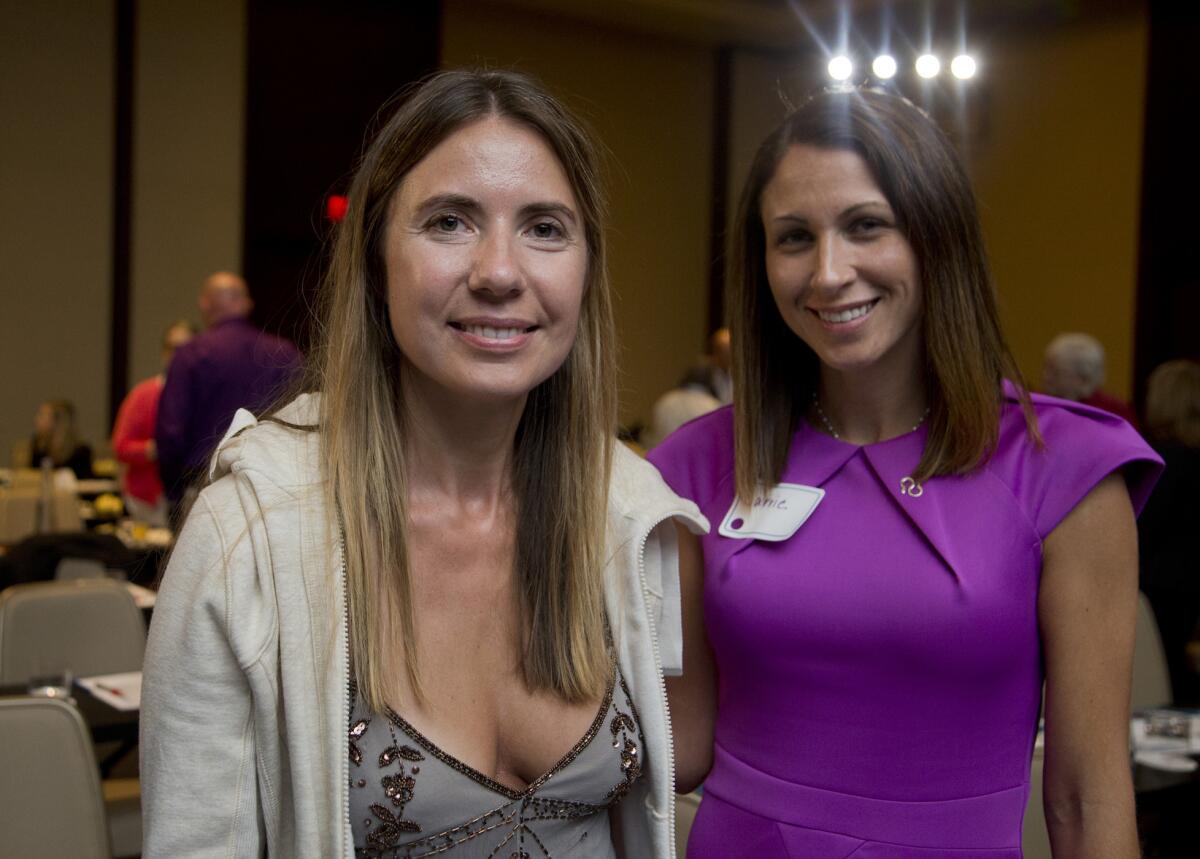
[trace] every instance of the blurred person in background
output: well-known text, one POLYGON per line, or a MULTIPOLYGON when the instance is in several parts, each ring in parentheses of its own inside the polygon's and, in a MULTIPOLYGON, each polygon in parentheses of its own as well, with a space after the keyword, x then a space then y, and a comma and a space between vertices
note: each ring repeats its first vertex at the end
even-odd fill
POLYGON ((30 440, 28 461, 20 464, 35 468, 42 467, 43 461, 48 460, 53 468, 70 468, 78 479, 92 478, 92 452, 90 446, 79 440, 76 425, 75 408, 70 401, 63 399, 43 401, 35 414, 33 435, 30 440))
POLYGON ((1136 414, 1130 405, 1102 389, 1106 376, 1106 356, 1104 348, 1096 338, 1084 333, 1061 333, 1052 340, 1045 351, 1043 369, 1043 388, 1046 393, 1059 398, 1078 402, 1116 414, 1136 428, 1138 424, 1136 414))
POLYGON ((688 790, 704 778, 704 793, 687 848, 692 859, 872 856, 932 859, 1018 859, 1045 681, 1045 804, 1055 859, 1136 859, 1138 847, 1128 749, 1130 680, 1136 615, 1136 510, 1152 488, 1161 460, 1125 422, 1110 414, 1027 392, 1002 333, 973 190, 953 143, 920 109, 894 93, 855 88, 822 92, 794 110, 759 147, 740 197, 727 278, 733 345, 734 403, 682 428, 648 455, 677 493, 696 502, 715 529, 701 539, 680 531, 684 673, 667 681, 677 740, 677 789, 688 790))
POLYGON ((162 527, 167 524, 167 509, 159 473, 155 433, 159 401, 165 380, 165 373, 176 349, 191 340, 197 332, 196 326, 188 320, 180 320, 171 324, 164 333, 161 350, 161 372, 136 384, 121 403, 113 428, 111 442, 115 458, 122 464, 121 487, 127 514, 136 520, 162 527))
POLYGON ((361 856, 579 856, 591 859, 673 859, 672 739, 661 670, 678 671, 681 649, 673 517, 703 529, 696 507, 670 492, 654 468, 613 440, 617 416, 616 348, 605 259, 604 202, 595 147, 577 121, 539 84, 516 73, 450 71, 417 85, 370 145, 351 185, 347 215, 336 227, 310 391, 261 420, 241 411, 214 458, 213 479, 197 497, 162 582, 146 652, 141 748, 146 857, 272 854, 298 859, 361 856))
POLYGON ((695 418, 721 407, 722 403, 713 393, 711 386, 713 368, 705 363, 689 368, 677 386, 664 394, 656 401, 652 409, 650 426, 646 431, 642 444, 647 448, 653 448, 681 426, 695 418))
POLYGON ((652 448, 685 423, 732 401, 733 392, 731 374, 731 342, 729 328, 722 327, 713 332, 709 340, 709 351, 699 362, 688 368, 680 382, 656 401, 652 409, 650 426, 643 433, 640 442, 645 448, 652 448))
POLYGON ((197 303, 206 329, 174 352, 160 397, 155 432, 160 477, 168 500, 178 504, 190 480, 201 471, 238 408, 260 412, 285 392, 302 368, 302 355, 290 341, 262 332, 248 320, 254 305, 244 278, 225 271, 213 273, 203 283, 197 303))
POLYGON ((1147 438, 1164 459, 1167 468, 1139 521, 1140 587, 1152 604, 1166 654, 1175 706, 1200 707, 1200 680, 1187 652, 1189 642, 1194 639, 1200 619, 1200 437, 1200 361, 1175 359, 1156 368, 1148 380, 1144 427, 1147 438))

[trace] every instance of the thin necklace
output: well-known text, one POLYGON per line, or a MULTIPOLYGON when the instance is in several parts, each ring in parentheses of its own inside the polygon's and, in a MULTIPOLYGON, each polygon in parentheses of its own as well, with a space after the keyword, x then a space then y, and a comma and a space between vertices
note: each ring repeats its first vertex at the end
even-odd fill
MULTIPOLYGON (((836 440, 841 440, 841 437, 832 424, 821 407, 817 393, 814 390, 813 397, 813 404, 818 416, 828 433, 836 440)), ((918 429, 924 422, 930 414, 930 408, 926 407, 921 417, 908 432, 912 432, 918 429)))

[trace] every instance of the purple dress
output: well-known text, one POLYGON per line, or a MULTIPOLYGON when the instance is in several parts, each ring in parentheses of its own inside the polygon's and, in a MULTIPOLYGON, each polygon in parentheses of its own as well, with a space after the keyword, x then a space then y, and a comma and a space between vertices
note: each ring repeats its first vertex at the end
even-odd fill
POLYGON ((1159 472, 1160 460, 1133 429, 1111 414, 1047 397, 1033 396, 1045 449, 1029 442, 1019 404, 1007 391, 996 455, 968 476, 930 479, 917 495, 903 490, 922 453, 927 429, 859 448, 802 425, 793 440, 782 482, 823 488, 826 494, 808 520, 785 542, 720 537, 717 527, 734 501, 732 412, 725 408, 687 424, 649 456, 676 492, 695 501, 714 526, 703 540, 705 622, 720 674, 714 760, 689 845, 688 857, 918 859, 1018 859, 1043 680, 1037 613, 1042 540, 1095 485, 1116 469, 1123 469, 1135 509, 1140 510, 1159 472))

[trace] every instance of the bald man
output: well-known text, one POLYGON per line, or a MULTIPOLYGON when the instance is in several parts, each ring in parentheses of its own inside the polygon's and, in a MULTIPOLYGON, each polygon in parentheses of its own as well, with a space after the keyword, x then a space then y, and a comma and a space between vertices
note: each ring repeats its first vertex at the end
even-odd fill
POLYGON ((1046 348, 1043 366, 1043 390, 1053 396, 1082 403, 1118 415, 1137 428, 1136 414, 1127 403, 1103 390, 1106 358, 1104 349, 1099 340, 1085 333, 1071 332, 1057 335, 1046 348))
POLYGON ((238 407, 260 413, 294 382, 302 365, 302 356, 291 342, 262 332, 248 320, 254 306, 245 280, 234 272, 220 271, 205 279, 197 301, 206 330, 178 349, 170 363, 159 404, 155 434, 160 472, 167 497, 177 504, 192 476, 201 473, 216 443, 221 439, 238 407))

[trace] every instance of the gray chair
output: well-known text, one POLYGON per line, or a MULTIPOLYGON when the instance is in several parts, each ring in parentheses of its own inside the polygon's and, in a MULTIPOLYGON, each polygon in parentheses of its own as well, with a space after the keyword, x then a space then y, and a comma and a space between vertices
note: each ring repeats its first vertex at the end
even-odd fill
POLYGON ((1165 706, 1169 706, 1172 702, 1170 679, 1165 653, 1153 610, 1147 597, 1139 591, 1131 692, 1131 710, 1136 711, 1165 706))
POLYGON ((89 733, 76 709, 61 700, 21 697, 0 699, 0 789, 0 855, 13 857, 68 856, 80 859, 107 859, 111 856, 105 810, 89 733))
POLYGON ((109 574, 103 563, 98 560, 87 558, 63 557, 56 566, 55 581, 71 581, 81 579, 106 578, 109 574))
MULTIPOLYGON (((142 670, 146 636, 144 617, 124 585, 108 578, 17 584, 0 592, 0 685, 25 683, 33 677, 58 676, 68 672, 77 677, 142 670)), ((137 778, 129 779, 106 779, 101 785, 112 834, 112 854, 119 857, 139 855, 141 840, 140 792, 137 778)), ((89 743, 89 759, 94 770, 97 761, 89 743)), ((14 856, 54 854, 36 852, 14 856)), ((0 854, 7 847, 0 839, 0 854)), ((102 756, 113 754, 102 749, 102 756)))
POLYGON ((144 655, 146 632, 142 614, 122 584, 106 579, 80 579, 71 581, 32 583, 12 586, 0 593, 0 685, 23 683, 34 677, 71 673, 76 677, 141 670, 144 655))

